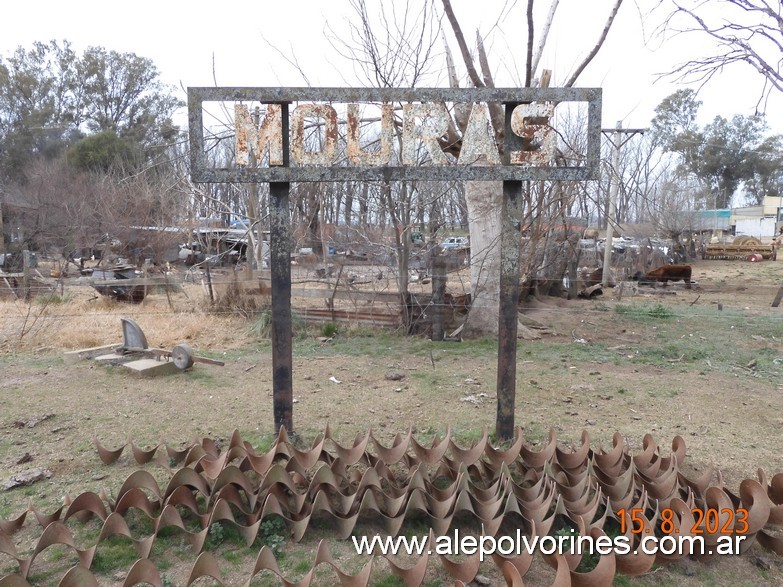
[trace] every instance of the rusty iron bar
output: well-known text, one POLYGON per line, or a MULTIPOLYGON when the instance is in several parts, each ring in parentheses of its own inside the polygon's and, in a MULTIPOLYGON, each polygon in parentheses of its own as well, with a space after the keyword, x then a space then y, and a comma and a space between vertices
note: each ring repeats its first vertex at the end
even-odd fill
MULTIPOLYGON (((192 178, 194 182, 301 182, 358 180, 373 181, 412 180, 446 181, 467 180, 588 180, 598 178, 600 170, 601 110, 601 88, 414 88, 269 88, 235 87, 218 88, 191 87, 188 92, 192 178), (256 167, 212 168, 207 164, 203 120, 203 102, 256 101, 268 104, 289 104, 298 102, 371 103, 413 102, 462 103, 492 102, 516 105, 533 102, 586 102, 588 106, 587 136, 588 142, 583 164, 577 166, 555 165, 516 165, 507 159, 500 165, 376 165, 347 166, 341 165, 317 165, 256 167)), ((509 125, 507 132, 513 133, 509 125)))
POLYGON ((387 103, 398 102, 494 102, 505 103, 587 101, 601 98, 601 88, 497 88, 493 87, 471 88, 390 88, 304 87, 210 87, 188 87, 189 100, 210 101, 258 101, 263 103, 278 104, 297 102, 321 102, 354 103, 379 102, 387 103))
POLYGON ((520 265, 520 239, 522 200, 522 181, 503 181, 503 212, 501 234, 501 256, 498 331, 497 402, 496 435, 499 440, 512 440, 515 426, 515 407, 518 312, 520 265))
MULTIPOLYGON (((518 305, 519 295, 521 223, 522 217, 522 181, 504 181, 501 216, 500 276, 498 327, 497 400, 496 425, 496 435, 498 439, 504 441, 513 439, 515 424, 515 409, 518 305)), ((505 134, 504 159, 508 158, 511 151, 519 146, 521 139, 511 132, 513 105, 507 103, 505 111, 505 134)))
MULTIPOLYGON (((289 432, 293 432, 292 346, 291 291, 291 233, 289 204, 290 184, 286 182, 272 182, 270 186, 270 259, 272 322, 271 326, 273 383, 273 416, 276 433, 283 427, 289 432)), ((283 135, 284 147, 288 146, 288 104, 283 104, 283 135)), ((288 164, 288 148, 283 149, 284 164, 288 164)))

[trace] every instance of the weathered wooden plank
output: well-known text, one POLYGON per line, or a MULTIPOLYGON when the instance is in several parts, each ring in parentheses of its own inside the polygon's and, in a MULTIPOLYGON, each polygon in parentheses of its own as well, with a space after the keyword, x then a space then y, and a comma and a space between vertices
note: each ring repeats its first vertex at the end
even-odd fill
POLYGON ((304 308, 296 311, 305 321, 312 320, 318 322, 334 322, 346 324, 361 324, 375 326, 379 326, 396 327, 400 326, 400 317, 399 312, 389 313, 378 312, 377 310, 361 312, 346 310, 339 310, 304 308))
POLYGON ((327 299, 331 299, 357 301, 370 301, 379 303, 400 304, 400 293, 364 291, 339 289, 335 290, 323 288, 318 288, 292 287, 291 294, 291 298, 327 299))

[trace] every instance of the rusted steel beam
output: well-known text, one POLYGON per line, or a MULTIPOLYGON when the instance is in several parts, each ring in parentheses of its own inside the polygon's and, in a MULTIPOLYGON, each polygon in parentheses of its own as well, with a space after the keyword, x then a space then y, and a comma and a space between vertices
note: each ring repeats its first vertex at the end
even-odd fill
MULTIPOLYGON (((289 432, 293 432, 292 343, 291 297, 291 233, 289 203, 290 184, 285 182, 276 182, 270 184, 270 256, 272 322, 271 326, 273 383, 273 412, 275 431, 283 427, 289 432)), ((284 142, 288 141, 288 104, 282 104, 283 115, 284 142)), ((288 153, 287 147, 282 153, 287 165, 288 153)))
POLYGON ((496 435, 499 440, 512 440, 514 432, 515 416, 517 334, 520 264, 520 223, 522 199, 522 182, 506 181, 503 184, 503 223, 501 234, 500 296, 499 303, 498 332, 497 397, 496 435))
MULTIPOLYGON (((517 331, 520 269, 520 248, 523 186, 521 181, 504 181, 501 218, 500 282, 498 326, 497 404, 496 421, 496 435, 499 440, 509 440, 513 438, 515 423, 516 363, 517 347, 517 331)), ((507 108, 505 118, 506 131, 505 135, 504 158, 508 159, 512 151, 517 148, 522 139, 511 132, 513 108, 507 108)))
POLYGON ((358 181, 492 181, 502 180, 523 181, 529 180, 542 181, 587 181, 599 178, 594 170, 585 166, 579 167, 529 166, 509 165, 486 167, 466 165, 419 166, 347 167, 334 165, 328 166, 304 167, 211 168, 197 163, 192 169, 192 180, 197 183, 213 183, 230 182, 243 183, 266 182, 325 182, 358 181))
POLYGON ((600 100, 602 88, 496 88, 492 87, 472 88, 368 88, 318 87, 213 87, 188 87, 188 95, 201 101, 257 101, 266 103, 321 102, 360 103, 367 102, 459 102, 463 103, 478 102, 518 103, 579 101, 600 100))

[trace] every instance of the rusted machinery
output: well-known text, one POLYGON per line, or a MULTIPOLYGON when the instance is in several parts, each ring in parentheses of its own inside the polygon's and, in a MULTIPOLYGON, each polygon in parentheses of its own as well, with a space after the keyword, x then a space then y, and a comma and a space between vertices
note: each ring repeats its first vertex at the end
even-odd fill
POLYGON ((188 344, 182 343, 175 346, 170 350, 150 347, 144 333, 136 322, 129 318, 122 318, 123 341, 121 345, 113 344, 75 350, 66 352, 63 359, 67 362, 74 362, 84 359, 92 359, 100 363, 121 366, 135 372, 140 376, 149 377, 174 373, 187 370, 193 367, 194 363, 200 363, 223 366, 225 362, 209 358, 196 356, 188 344))
POLYGON ((169 360, 180 370, 185 370, 191 368, 195 362, 223 366, 224 362, 194 355, 190 346, 185 343, 181 343, 169 350, 149 347, 144 333, 136 322, 128 318, 121 318, 123 333, 123 344, 114 350, 119 355, 146 357, 169 360))
POLYGON ((735 238, 731 244, 710 244, 706 246, 701 257, 706 260, 748 260, 751 255, 760 255, 765 260, 776 260, 776 246, 772 244, 762 244, 760 240, 754 237, 740 236, 735 238))

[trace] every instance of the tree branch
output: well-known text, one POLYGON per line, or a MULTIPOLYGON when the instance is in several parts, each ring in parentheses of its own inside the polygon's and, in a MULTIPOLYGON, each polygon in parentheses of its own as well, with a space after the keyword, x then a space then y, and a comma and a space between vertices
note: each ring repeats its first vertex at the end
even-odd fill
POLYGON ((467 72, 471 81, 476 88, 485 87, 474 65, 472 57, 469 51, 459 24, 454 13, 450 0, 442 0, 444 11, 449 21, 460 49, 467 72))
POLYGON ((597 54, 606 38, 623 0, 616 0, 616 2, 608 17, 601 35, 598 41, 591 51, 563 86, 565 87, 572 87, 582 72, 597 54))
MULTIPOLYGON (((682 6, 679 2, 673 2, 676 8, 667 20, 667 26, 678 33, 702 32, 718 42, 719 54, 687 61, 677 66, 671 73, 677 75, 679 80, 691 77, 704 83, 726 66, 733 63, 744 62, 750 65, 759 72, 772 87, 783 92, 783 77, 777 64, 783 51, 783 16, 765 0, 724 0, 724 3, 755 18, 768 18, 772 21, 751 22, 739 15, 727 16, 725 10, 720 11, 726 20, 718 25, 711 26, 695 9, 682 6), (679 14, 684 15, 695 23, 683 28, 677 28, 671 24, 673 20, 679 14), (772 52, 772 60, 764 54, 772 52)), ((768 92, 768 88, 763 91, 762 95, 768 92)))
POLYGON ((533 56, 531 66, 531 75, 535 76, 539 65, 553 20, 560 0, 552 0, 547 18, 541 32, 540 38, 534 55, 533 56))
POLYGON ((533 59, 534 33, 533 8, 534 0, 528 0, 526 15, 527 19, 528 38, 527 43, 526 64, 525 87, 531 87, 533 71, 532 65, 533 59))

